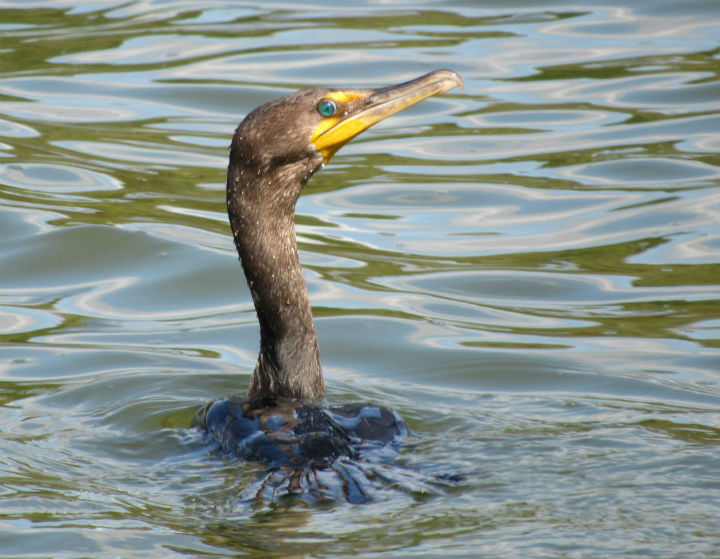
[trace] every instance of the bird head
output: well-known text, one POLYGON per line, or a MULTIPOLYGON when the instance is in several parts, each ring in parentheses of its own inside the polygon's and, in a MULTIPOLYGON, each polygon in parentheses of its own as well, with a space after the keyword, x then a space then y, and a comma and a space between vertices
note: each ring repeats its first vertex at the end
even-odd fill
POLYGON ((263 105, 248 114, 236 131, 231 150, 231 167, 233 160, 242 164, 257 177, 273 172, 283 172, 283 167, 292 167, 294 175, 300 175, 300 181, 303 185, 309 176, 328 162, 343 145, 366 129, 393 114, 413 105, 426 98, 463 85, 460 77, 454 72, 447 70, 437 70, 410 81, 378 89, 344 89, 334 88, 297 91, 263 105))

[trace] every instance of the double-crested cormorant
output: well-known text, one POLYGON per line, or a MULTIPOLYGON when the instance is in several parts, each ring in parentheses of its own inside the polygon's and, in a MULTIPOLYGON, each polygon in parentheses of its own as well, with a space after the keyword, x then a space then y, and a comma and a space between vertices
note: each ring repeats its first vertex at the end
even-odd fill
POLYGON ((338 456, 354 457, 367 441, 386 442, 406 431, 402 420, 392 411, 373 405, 353 405, 334 408, 319 407, 325 395, 317 338, 308 295, 298 258, 294 221, 295 204, 310 176, 324 166, 342 145, 372 125, 428 97, 462 85, 460 77, 450 70, 438 70, 401 84, 378 89, 327 89, 301 90, 265 104, 250 112, 238 127, 231 142, 227 180, 227 207, 233 236, 252 296, 260 325, 260 352, 246 397, 233 397, 212 402, 197 414, 196 424, 207 431, 227 452, 289 470, 289 487, 298 486, 302 469, 330 466, 338 456))

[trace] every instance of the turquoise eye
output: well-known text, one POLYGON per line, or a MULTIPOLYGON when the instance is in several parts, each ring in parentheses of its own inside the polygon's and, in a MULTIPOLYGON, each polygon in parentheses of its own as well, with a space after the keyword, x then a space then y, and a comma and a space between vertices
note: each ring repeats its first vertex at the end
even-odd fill
POLYGON ((338 109, 337 105, 333 100, 324 99, 318 103, 317 108, 318 112, 323 116, 328 117, 335 115, 338 109))

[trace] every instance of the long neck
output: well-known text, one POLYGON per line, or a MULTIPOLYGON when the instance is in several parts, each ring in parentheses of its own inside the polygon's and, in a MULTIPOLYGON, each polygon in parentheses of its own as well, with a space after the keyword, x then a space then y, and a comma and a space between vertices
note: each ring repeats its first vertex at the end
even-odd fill
MULTIPOLYGON (((250 384, 248 396, 252 399, 268 400, 280 397, 314 401, 321 400, 325 394, 317 338, 307 290, 299 263, 294 222, 294 207, 297 195, 283 188, 281 182, 290 180, 286 173, 273 172, 259 177, 238 166, 230 166, 228 173, 227 196, 229 218, 237 249, 253 299, 260 326, 260 353, 250 384)), ((294 182, 305 182, 308 178, 301 173, 294 182)))

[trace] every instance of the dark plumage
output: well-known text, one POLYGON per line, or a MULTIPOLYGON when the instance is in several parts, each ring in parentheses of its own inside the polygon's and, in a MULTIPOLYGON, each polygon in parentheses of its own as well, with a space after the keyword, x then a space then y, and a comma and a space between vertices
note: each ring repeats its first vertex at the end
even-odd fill
POLYGON ((300 91, 266 104, 251 112, 237 128, 231 144, 227 186, 227 207, 235 242, 252 295, 260 324, 260 353, 248 394, 250 398, 283 397, 315 401, 322 399, 325 393, 317 339, 308 296, 298 258, 294 221, 294 208, 301 191, 312 174, 323 165, 323 157, 309 139, 322 118, 315 108, 322 95, 322 91, 300 91))
POLYGON ((310 176, 322 167, 344 143, 378 121, 429 96, 463 84, 455 72, 440 70, 402 84, 379 89, 323 89, 299 91, 263 105, 248 114, 236 130, 231 145, 227 181, 227 208, 234 240, 252 296, 260 325, 260 352, 246 398, 234 397, 212 403, 198 413, 195 423, 208 432, 227 453, 285 468, 330 467, 338 456, 356 457, 362 441, 387 442, 407 430, 397 414, 378 406, 356 405, 327 409, 319 406, 325 394, 317 339, 309 299, 298 257, 294 221, 295 204, 310 176))

